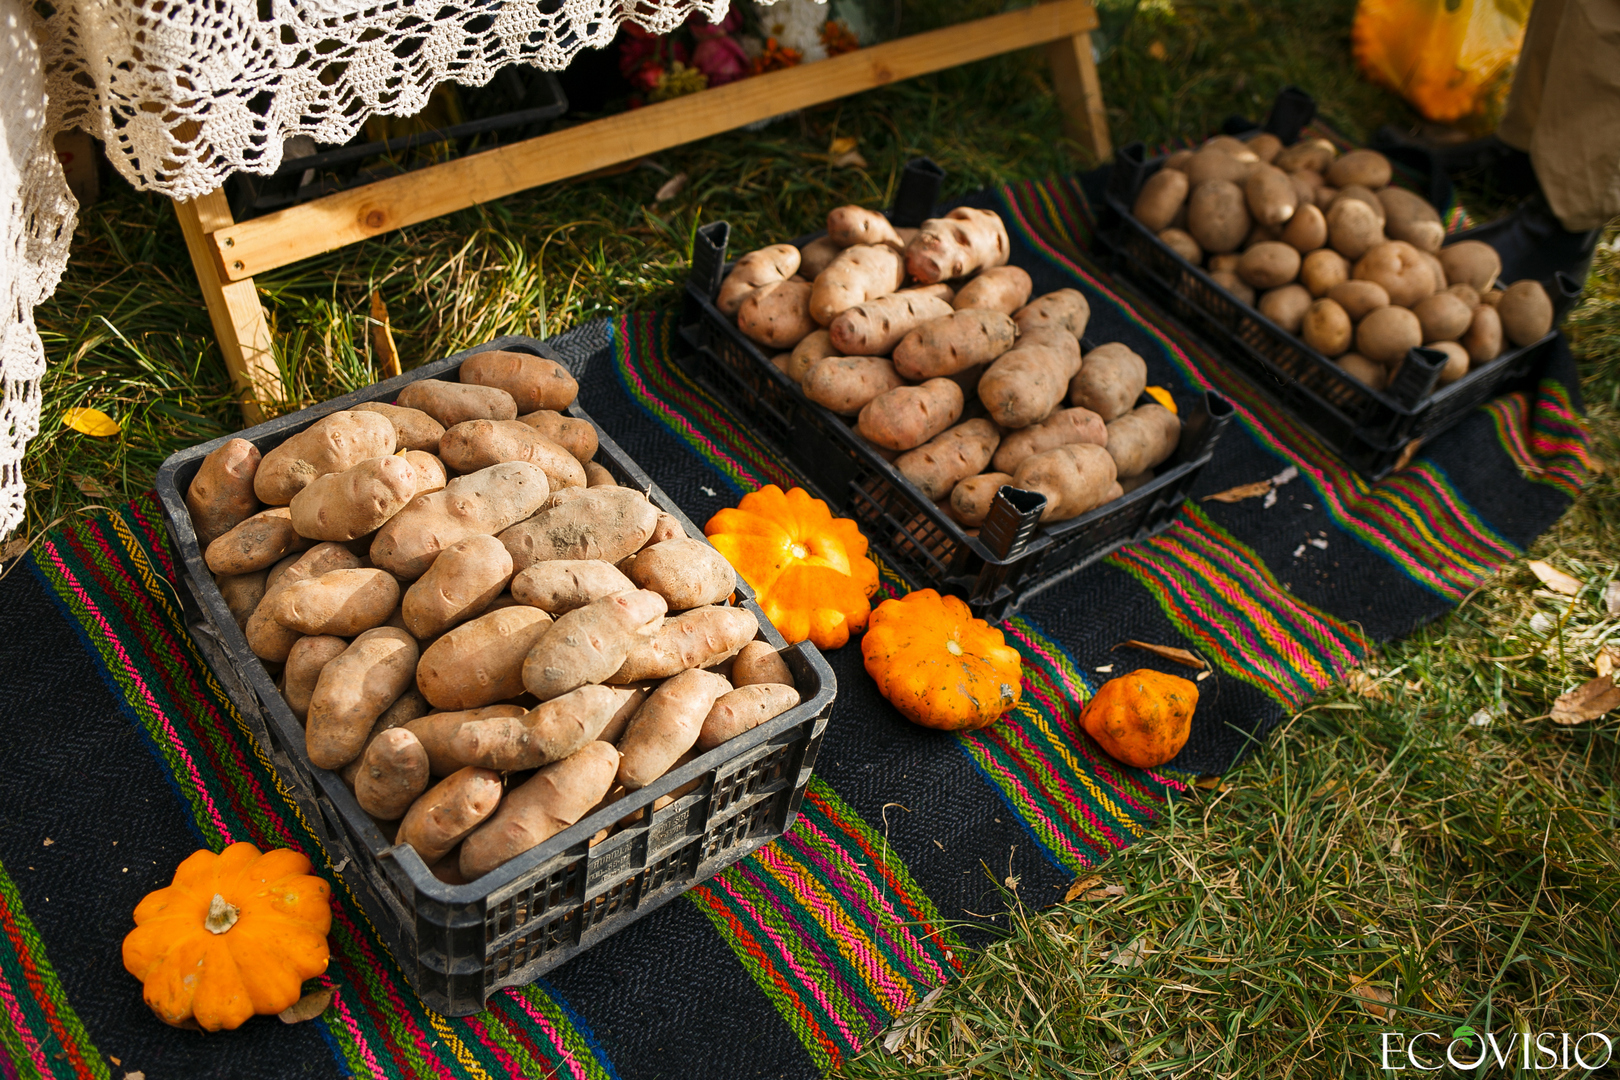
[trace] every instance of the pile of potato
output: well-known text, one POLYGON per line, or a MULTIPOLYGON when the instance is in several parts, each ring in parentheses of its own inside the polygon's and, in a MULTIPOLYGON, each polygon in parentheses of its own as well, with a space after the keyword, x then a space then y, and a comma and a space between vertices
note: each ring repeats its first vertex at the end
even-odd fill
POLYGON ((1245 141, 1218 135, 1196 150, 1177 151, 1142 185, 1133 208, 1134 217, 1190 263, 1204 266, 1217 284, 1375 390, 1389 385, 1412 347, 1427 346, 1447 355, 1439 381, 1444 386, 1501 356, 1507 344, 1529 345, 1550 331, 1555 314, 1541 284, 1528 279, 1498 288, 1502 262, 1493 247, 1475 240, 1444 245, 1445 228, 1436 209, 1418 194, 1391 185, 1392 164, 1375 150, 1353 150, 1340 156, 1330 142, 1315 138, 1284 147, 1274 134, 1261 133, 1245 141))
POLYGON ((1175 413, 1159 404, 1136 405, 1147 384, 1143 358, 1121 344, 1100 345, 1082 357, 1080 344, 1090 307, 1081 293, 1068 288, 1031 300, 1032 278, 1009 262, 1009 238, 995 212, 961 207, 916 229, 896 229, 884 215, 853 205, 830 211, 826 235, 804 246, 777 244, 742 256, 720 287, 715 303, 753 341, 776 354, 772 360, 809 399, 850 420, 856 433, 971 535, 976 535, 1000 486, 1008 485, 1045 494, 1044 521, 1069 520, 1144 484, 1179 445, 1181 425, 1175 413))
POLYGON ((473 355, 461 366, 459 383, 423 379, 401 390, 396 404, 370 403, 330 414, 262 455, 246 440, 234 439, 206 456, 186 496, 204 557, 230 610, 305 729, 309 761, 340 774, 387 835, 414 848, 440 879, 459 884, 482 875, 694 757, 800 703, 787 662, 762 640, 754 613, 731 604, 737 581, 724 557, 594 461, 599 439, 591 423, 563 415, 578 387, 565 368, 540 357, 497 351, 473 355))

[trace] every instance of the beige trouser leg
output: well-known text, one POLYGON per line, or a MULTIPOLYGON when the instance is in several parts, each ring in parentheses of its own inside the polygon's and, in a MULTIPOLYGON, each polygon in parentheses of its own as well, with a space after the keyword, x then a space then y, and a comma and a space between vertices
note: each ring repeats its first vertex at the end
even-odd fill
POLYGON ((1620 0, 1535 0, 1507 108, 1497 133, 1504 143, 1529 153, 1539 182, 1555 215, 1568 231, 1582 231, 1598 227, 1620 214, 1620 0))

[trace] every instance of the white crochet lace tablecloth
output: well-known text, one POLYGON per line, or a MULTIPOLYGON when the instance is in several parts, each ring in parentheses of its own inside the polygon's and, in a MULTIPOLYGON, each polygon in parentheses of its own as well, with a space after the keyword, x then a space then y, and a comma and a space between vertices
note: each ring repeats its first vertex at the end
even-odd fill
POLYGON ((269 174, 280 164, 284 140, 299 133, 335 145, 349 141, 371 114, 412 115, 425 107, 430 89, 443 80, 482 86, 504 65, 523 63, 561 70, 581 48, 608 45, 625 20, 665 33, 696 12, 718 21, 729 9, 729 0, 390 0, 58 0, 47 17, 20 0, 0 0, 8 48, 0 61, 0 183, 10 199, 0 289, 6 319, 0 330, 0 539, 23 519, 22 454, 39 427, 39 385, 46 358, 31 313, 52 292, 62 272, 77 208, 52 150, 53 134, 76 126, 103 140, 111 163, 138 188, 188 200, 213 190, 233 171, 269 174))

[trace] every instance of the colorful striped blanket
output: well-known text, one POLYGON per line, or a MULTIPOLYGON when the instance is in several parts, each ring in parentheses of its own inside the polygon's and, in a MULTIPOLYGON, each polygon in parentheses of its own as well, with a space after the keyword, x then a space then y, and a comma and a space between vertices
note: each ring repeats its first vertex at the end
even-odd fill
MULTIPOLYGON (((1154 380, 1188 393, 1213 386, 1239 409, 1195 496, 1297 470, 1274 504, 1191 500, 1176 525, 1039 595, 1005 626, 1027 665, 1018 711, 987 731, 952 736, 911 727, 876 695, 853 647, 832 656, 841 692, 801 817, 792 833, 528 987, 497 993, 479 1016, 446 1019, 420 1005, 186 632, 156 500, 149 495, 46 536, 0 584, 0 927, 0 1076, 325 1077, 810 1078, 865 1048, 895 1017, 971 962, 1009 898, 1046 905, 1079 873, 1142 836, 1195 774, 1222 771, 1284 716, 1360 660, 1370 642, 1396 637, 1445 612, 1556 519, 1584 479, 1588 461, 1572 362, 1562 346, 1536 388, 1491 402, 1385 482, 1369 485, 1090 260, 1091 205, 1079 180, 1012 185, 969 200, 1001 211, 1038 289, 1079 286, 1093 302, 1092 339, 1125 341, 1148 359, 1154 380), (293 1027, 261 1017, 235 1032, 210 1036, 165 1028, 145 1008, 118 951, 134 905, 193 849, 241 840, 304 849, 334 884, 330 1010, 293 1027), (1108 674, 1163 662, 1119 645, 1131 638, 1193 649, 1213 663, 1192 741, 1171 770, 1142 772, 1113 764, 1077 728, 1078 706, 1108 674)), ((674 319, 647 313, 581 329, 600 344, 581 391, 583 404, 698 522, 760 484, 795 482, 730 406, 686 379, 673 364, 674 319)), ((904 588, 885 567, 884 595, 904 588)))

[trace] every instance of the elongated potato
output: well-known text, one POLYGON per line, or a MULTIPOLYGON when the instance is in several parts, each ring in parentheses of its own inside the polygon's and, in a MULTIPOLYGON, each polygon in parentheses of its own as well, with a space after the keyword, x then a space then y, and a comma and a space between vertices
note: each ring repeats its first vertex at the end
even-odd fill
POLYGON ((790 669, 781 654, 765 640, 755 640, 747 643, 737 654, 731 666, 729 679, 735 688, 758 684, 775 684, 796 685, 790 669))
POLYGON ((879 395, 860 410, 856 429, 861 436, 878 446, 897 451, 905 451, 921 445, 950 427, 962 413, 964 402, 961 388, 949 378, 933 378, 917 386, 901 386, 879 395))
POLYGON ((643 549, 670 539, 687 537, 683 525, 672 515, 660 510, 657 523, 652 534, 648 539, 643 549))
POLYGON ((1014 474, 1013 487, 1045 494, 1048 500, 1041 521, 1059 521, 1071 519, 1121 496, 1124 492, 1116 480, 1116 465, 1106 449, 1090 444, 1068 444, 1026 459, 1014 474))
POLYGON ((669 611, 680 611, 726 601, 738 585, 735 571, 722 555, 705 541, 682 537, 646 547, 622 563, 621 567, 637 588, 653 591, 664 597, 669 611))
POLYGON ((421 480, 414 465, 404 457, 390 455, 366 459, 340 472, 319 476, 294 495, 289 506, 293 526, 300 535, 317 541, 348 541, 372 533, 406 505, 416 494, 421 480))
POLYGON ((651 635, 638 642, 626 657, 622 666, 604 681, 612 685, 623 685, 650 679, 668 678, 690 668, 714 666, 733 656, 758 634, 758 621, 749 609, 717 606, 690 610, 663 620, 651 635))
POLYGON ((318 476, 342 471, 363 460, 393 453, 396 436, 394 427, 386 418, 371 412, 341 411, 324 417, 265 453, 254 473, 254 490, 259 500, 272 506, 286 506, 297 492, 318 476))
POLYGON ((331 570, 359 567, 360 560, 351 552, 336 543, 321 543, 298 556, 290 556, 279 565, 280 574, 274 569, 267 575, 265 596, 248 620, 243 634, 254 654, 269 662, 284 662, 302 633, 284 626, 271 617, 271 610, 264 602, 271 599, 277 591, 296 582, 319 576, 331 570))
POLYGON ((1106 343, 1085 354, 1079 374, 1070 382, 1069 401, 1073 405, 1089 408, 1107 422, 1127 413, 1146 387, 1147 369, 1145 360, 1128 347, 1119 343, 1106 343))
POLYGON ((635 589, 636 585, 614 565, 600 560, 550 560, 533 564, 511 580, 512 595, 521 603, 536 607, 555 615, 560 615, 617 593, 635 589))
POLYGON ((527 461, 506 462, 451 480, 443 490, 417 496, 379 529, 369 551, 372 564, 388 570, 403 580, 414 580, 426 572, 444 548, 472 534, 498 534, 533 514, 548 498, 551 487, 543 469, 527 461))
POLYGON ((346 650, 349 643, 343 638, 331 635, 301 636, 292 646, 286 658, 282 695, 289 708, 301 722, 306 719, 311 698, 321 670, 326 664, 346 650))
POLYGON ((1038 297, 1016 311, 1012 316, 1021 334, 1040 329, 1060 328, 1078 340, 1084 335, 1090 316, 1089 303, 1083 294, 1073 289, 1062 289, 1038 297))
POLYGON ((215 575, 215 581, 226 604, 238 626, 245 629, 247 622, 264 597, 268 576, 268 569, 243 574, 231 575, 215 575))
POLYGON ((253 515, 260 507, 254 488, 254 479, 261 457, 259 449, 245 439, 233 438, 205 456, 187 489, 185 498, 200 549, 206 551, 210 543, 253 515))
POLYGON ((586 478, 583 466, 570 451, 547 438, 530 425, 518 420, 500 421, 472 420, 449 427, 442 439, 440 455, 446 465, 463 473, 472 473, 504 462, 523 461, 539 466, 546 474, 551 491, 572 487, 586 487, 586 478))
POLYGON ((657 630, 667 607, 664 597, 644 589, 613 595, 564 614, 534 643, 522 665, 522 685, 540 701, 550 700, 583 685, 605 681, 622 667, 627 656, 657 630))
POLYGON ((951 516, 960 523, 970 528, 977 528, 982 525, 989 512, 992 501, 1000 488, 1013 482, 1013 476, 1004 472, 986 472, 966 479, 958 483, 951 493, 949 502, 951 516))
POLYGON ((618 708, 598 736, 599 740, 616 744, 627 729, 628 723, 654 688, 659 685, 657 681, 649 680, 613 687, 626 694, 618 708))
POLYGON ((599 737, 610 722, 633 696, 631 689, 587 685, 543 703, 522 716, 479 719, 462 723, 451 738, 450 753, 456 760, 505 772, 537 768, 568 757, 599 737))
POLYGON ((855 205, 844 205, 829 211, 827 218, 827 236, 842 248, 860 244, 884 244, 900 249, 904 247, 904 243, 887 217, 881 213, 855 205))
POLYGON ((447 429, 459 423, 475 419, 513 420, 519 411, 515 399, 503 389, 467 383, 453 383, 440 380, 421 379, 402 388, 397 399, 398 405, 419 410, 426 413, 447 429))
POLYGON ((516 697, 524 692, 523 665, 531 647, 553 626, 550 616, 538 609, 520 605, 490 611, 445 633, 430 645, 422 655, 416 672, 418 688, 437 709, 464 710, 516 697))
POLYGON ((390 821, 402 818, 411 805, 426 789, 430 781, 427 754, 416 737, 404 728, 394 728, 379 735, 366 746, 360 760, 361 765, 354 783, 356 800, 366 812, 381 820, 390 821))
POLYGON ((694 668, 675 674, 652 692, 632 719, 618 746, 620 756, 616 782, 633 791, 645 787, 667 772, 681 756, 693 747, 716 700, 731 689, 729 682, 717 674, 694 668))
POLYGON ((415 482, 412 496, 443 490, 447 485, 449 477, 443 462, 435 455, 424 451, 408 450, 403 453, 403 460, 410 464, 415 473, 415 482))
POLYGON ((792 277, 801 268, 801 252, 791 244, 778 244, 745 254, 736 263, 721 285, 716 300, 717 309, 729 316, 736 316, 743 301, 750 293, 764 286, 785 281, 792 277))
POLYGON ((800 261, 797 274, 805 280, 812 281, 829 265, 843 247, 828 236, 822 236, 810 242, 800 249, 800 261))
POLYGON ((556 361, 536 355, 500 350, 490 350, 473 354, 464 361, 458 372, 460 382, 503 390, 513 398, 518 415, 539 410, 562 410, 570 406, 577 397, 578 383, 570 372, 556 361))
POLYGON ((781 367, 785 374, 796 383, 801 383, 809 369, 816 361, 829 356, 838 355, 838 350, 832 346, 830 332, 825 329, 816 329, 795 345, 787 360, 781 367))
POLYGON ((1148 178, 1143 184, 1133 205, 1133 216, 1145 226, 1156 233, 1170 226, 1185 205, 1190 186, 1188 174, 1178 169, 1165 168, 1148 178))
MULTIPOLYGON (((411 721, 427 714, 430 707, 427 701, 413 687, 400 695, 374 722, 364 744, 366 748, 383 732, 403 727, 411 721)), ((361 754, 342 769, 340 775, 345 783, 353 790, 365 752, 363 748, 361 754)))
POLYGON ((1002 438, 995 424, 983 418, 976 418, 958 424, 918 447, 902 454, 894 462, 895 467, 931 501, 937 501, 947 497, 958 482, 982 471, 992 458, 1002 438))
POLYGON ((311 697, 306 724, 306 748, 311 761, 320 768, 339 769, 359 755, 377 717, 408 688, 418 660, 417 644, 405 631, 381 626, 358 635, 343 653, 324 664, 311 697))
POLYGON ((573 825, 597 804, 612 786, 619 762, 619 751, 609 743, 593 742, 569 758, 544 767, 518 788, 508 792, 494 815, 462 840, 460 869, 471 880, 498 867, 573 825))
POLYGON ((423 576, 406 589, 401 606, 404 625, 419 640, 431 639, 458 625, 483 613, 513 578, 513 560, 500 540, 486 533, 463 538, 445 548, 423 576))
POLYGON ((354 406, 352 411, 377 413, 387 419, 395 430, 395 443, 391 452, 408 451, 421 451, 437 455, 439 440, 444 431, 443 425, 421 410, 380 402, 368 402, 354 406))
POLYGON ((416 736, 427 752, 431 773, 436 776, 448 776, 471 763, 457 758, 454 749, 454 740, 461 727, 466 724, 492 720, 520 718, 529 711, 521 705, 497 704, 470 709, 431 713, 408 721, 404 725, 416 736))
POLYGON ((456 771, 431 788, 415 801, 407 812, 397 834, 397 842, 414 848, 424 861, 431 864, 441 859, 465 837, 494 813, 501 799, 503 784, 499 774, 489 769, 465 768, 456 771))
POLYGON ((1251 221, 1243 189, 1231 179, 1214 179, 1194 185, 1189 198, 1187 230, 1206 253, 1222 254, 1236 251, 1250 231, 1251 221))
POLYGON ((829 326, 839 314, 867 301, 895 292, 904 281, 905 267, 899 251, 885 244, 876 245, 858 244, 843 249, 815 280, 809 299, 809 315, 820 326, 829 326))
POLYGON ((764 286, 753 291, 744 298, 737 312, 738 328, 752 340, 774 350, 789 350, 818 327, 812 316, 812 284, 803 281, 789 280, 764 286))
POLYGON ((619 486, 617 480, 611 471, 599 463, 593 461, 584 463, 588 488, 611 487, 619 486))
POLYGON ((695 744, 697 751, 706 752, 800 704, 800 695, 793 686, 780 684, 754 684, 735 688, 719 696, 703 721, 695 744))
POLYGON ((567 451, 583 466, 594 458, 599 446, 599 437, 594 425, 588 421, 564 415, 556 411, 543 409, 518 416, 517 422, 527 425, 539 434, 567 451))
POLYGON ((269 616, 284 626, 307 635, 330 635, 350 637, 385 623, 398 605, 400 596, 399 582, 385 571, 375 568, 334 569, 317 577, 288 584, 266 601, 269 616))
POLYGON ((245 519, 208 545, 204 558, 209 568, 214 574, 233 575, 250 573, 269 568, 288 554, 308 548, 313 542, 297 534, 290 512, 286 507, 276 506, 245 519))
POLYGON ((829 356, 813 362, 804 375, 801 386, 806 398, 842 415, 856 415, 873 399, 902 385, 903 381, 887 357, 847 357, 829 356))
POLYGON ((951 304, 922 290, 904 290, 866 301, 838 314, 828 328, 828 344, 835 354, 850 355, 889 355, 904 336, 923 323, 951 313, 951 304))
POLYGON ((1010 256, 1010 245, 1004 224, 999 216, 992 211, 957 206, 942 218, 927 219, 905 248, 905 270, 918 282, 928 284, 964 277, 974 272, 1007 264, 1010 256))
POLYGON ((512 556, 515 571, 520 573, 537 562, 553 560, 599 560, 615 564, 644 545, 658 522, 658 510, 639 491, 616 487, 589 488, 583 494, 546 510, 501 532, 500 539, 512 556))
POLYGON ((1057 411, 1044 421, 1009 433, 1000 443, 993 457, 993 470, 1002 473, 1011 473, 1025 458, 1064 445, 1083 442, 1106 446, 1108 434, 1103 418, 1093 410, 1082 407, 1074 407, 1057 411))
POLYGON ((978 309, 1000 312, 1011 316, 1027 303, 1032 292, 1033 284, 1029 274, 1020 267, 1005 265, 984 270, 966 283, 955 295, 951 302, 956 310, 978 309))
POLYGON ((1065 356, 1066 351, 1040 344, 1026 344, 1022 342, 993 362, 978 384, 977 395, 995 422, 1007 429, 1023 428, 1042 421, 1061 405, 1071 380, 1081 368, 1078 349, 1065 356))
POLYGON ((918 381, 951 375, 977 365, 991 362, 1012 348, 1019 330, 1011 317, 999 311, 968 309, 949 313, 924 323, 907 333, 894 349, 893 359, 896 372, 903 378, 918 381))
POLYGON ((1180 441, 1181 427, 1178 417, 1160 404, 1147 404, 1139 407, 1108 423, 1106 449, 1115 462, 1117 478, 1132 478, 1162 463, 1174 453, 1180 441))

